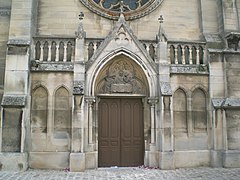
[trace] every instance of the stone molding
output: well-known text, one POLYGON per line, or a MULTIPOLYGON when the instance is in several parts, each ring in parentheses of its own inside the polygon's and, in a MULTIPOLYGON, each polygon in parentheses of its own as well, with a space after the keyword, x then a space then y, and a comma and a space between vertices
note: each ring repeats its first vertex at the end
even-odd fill
POLYGON ((74 66, 72 62, 41 62, 37 60, 32 60, 31 63, 31 71, 58 71, 73 72, 74 68, 74 66))
POLYGON ((73 92, 74 95, 84 95, 84 90, 85 88, 84 81, 74 81, 73 92))
POLYGON ((170 73, 179 74, 197 74, 208 75, 209 73, 208 66, 206 65, 202 65, 202 64, 200 65, 171 65, 170 68, 170 73))
POLYGON ((212 98, 212 101, 213 107, 218 109, 219 108, 227 109, 236 108, 240 108, 240 98, 212 98))
POLYGON ((24 95, 4 95, 3 98, 1 105, 4 107, 24 107, 26 104, 26 96, 24 95))

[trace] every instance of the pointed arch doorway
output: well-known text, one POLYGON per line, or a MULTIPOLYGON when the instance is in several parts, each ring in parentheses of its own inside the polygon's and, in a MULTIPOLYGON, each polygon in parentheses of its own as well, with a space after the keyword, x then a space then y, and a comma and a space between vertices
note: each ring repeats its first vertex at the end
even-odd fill
POLYGON ((148 94, 148 85, 146 76, 140 66, 128 57, 123 55, 119 55, 106 64, 99 73, 96 82, 95 91, 99 99, 99 102, 97 106, 98 126, 98 167, 123 166, 138 166, 144 164, 144 122, 144 109, 143 100, 148 94))

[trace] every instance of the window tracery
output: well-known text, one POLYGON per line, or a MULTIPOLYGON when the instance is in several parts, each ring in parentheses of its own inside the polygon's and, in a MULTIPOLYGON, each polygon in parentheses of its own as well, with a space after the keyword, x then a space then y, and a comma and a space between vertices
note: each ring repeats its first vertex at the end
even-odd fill
POLYGON ((104 17, 111 19, 116 19, 120 16, 119 15, 121 12, 125 14, 126 19, 130 19, 130 20, 139 18, 144 16, 148 14, 154 10, 160 5, 163 0, 80 0, 85 6, 94 12, 104 17))

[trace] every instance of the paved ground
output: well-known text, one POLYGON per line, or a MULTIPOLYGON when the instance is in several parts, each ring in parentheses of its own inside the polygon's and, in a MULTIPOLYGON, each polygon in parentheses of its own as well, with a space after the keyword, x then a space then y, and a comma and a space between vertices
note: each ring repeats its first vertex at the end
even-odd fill
POLYGON ((104 179, 113 180, 129 180, 133 179, 142 180, 182 180, 186 179, 203 180, 240 180, 240 168, 236 169, 212 168, 197 168, 170 170, 149 169, 143 168, 139 168, 101 168, 97 170, 88 170, 84 172, 75 173, 71 172, 61 171, 37 170, 29 170, 25 172, 0 172, 0 179, 3 180, 66 180, 64 179, 71 180, 77 179, 82 180, 106 180, 104 179))

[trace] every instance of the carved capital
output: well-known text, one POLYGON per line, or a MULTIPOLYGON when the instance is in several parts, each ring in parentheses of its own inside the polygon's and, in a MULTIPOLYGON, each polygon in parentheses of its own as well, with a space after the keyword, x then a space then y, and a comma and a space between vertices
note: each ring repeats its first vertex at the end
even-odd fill
POLYGON ((172 95, 172 91, 170 83, 166 82, 160 82, 160 84, 161 94, 167 96, 171 96, 172 95))
POLYGON ((236 50, 234 51, 240 50, 240 44, 239 46, 240 38, 240 33, 236 32, 231 32, 227 34, 226 37, 228 45, 228 48, 231 49, 236 50))
POLYGON ((2 101, 1 105, 4 107, 24 107, 26 103, 26 96, 22 95, 4 95, 2 101))
POLYGON ((94 103, 96 102, 96 98, 93 96, 87 96, 86 95, 85 100, 89 105, 91 108, 93 104, 94 103))
POLYGON ((157 97, 150 97, 148 98, 148 102, 151 106, 155 106, 155 104, 157 104, 159 100, 159 98, 157 97))
POLYGON ((85 86, 84 85, 84 81, 74 81, 73 92, 74 95, 83 95, 84 94, 84 90, 85 86))

